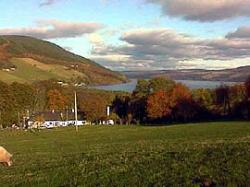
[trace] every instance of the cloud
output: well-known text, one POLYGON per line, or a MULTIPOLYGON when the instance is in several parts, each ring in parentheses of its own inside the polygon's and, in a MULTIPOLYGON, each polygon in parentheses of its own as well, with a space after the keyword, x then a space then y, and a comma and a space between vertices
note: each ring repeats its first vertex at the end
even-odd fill
POLYGON ((38 21, 36 27, 18 28, 14 28, 0 29, 0 34, 5 35, 20 35, 31 36, 37 38, 45 39, 66 38, 70 38, 82 36, 82 35, 87 34, 93 33, 103 27, 101 24, 92 22, 70 22, 55 20, 41 20, 43 21, 38 21))
POLYGON ((250 16, 250 0, 146 0, 147 2, 156 4, 161 6, 163 14, 173 17, 180 17, 186 20, 190 20, 204 22, 211 22, 215 21, 222 20, 244 16, 250 16))
MULTIPOLYGON (((234 39, 226 38, 226 37, 214 39, 202 39, 181 33, 178 33, 174 30, 163 28, 158 29, 142 29, 129 31, 123 34, 120 39, 124 44, 116 46, 102 44, 93 47, 92 53, 93 57, 98 57, 96 61, 107 64, 109 62, 115 65, 112 60, 105 57, 114 56, 118 56, 127 57, 119 60, 120 64, 131 69, 174 69, 180 67, 189 67, 191 62, 208 62, 207 67, 219 67, 223 66, 226 67, 226 63, 236 60, 243 59, 250 59, 250 40, 234 39), (220 65, 212 63, 221 63, 220 65)), ((248 62, 249 66, 250 62, 248 62)))
POLYGON ((225 37, 229 38, 233 38, 244 39, 250 39, 250 26, 245 26, 247 27, 242 27, 238 28, 235 32, 232 32, 226 35, 228 36, 225 37))
POLYGON ((46 6, 50 6, 58 2, 58 1, 62 1, 60 0, 43 0, 45 1, 41 2, 39 6, 42 7, 46 6))

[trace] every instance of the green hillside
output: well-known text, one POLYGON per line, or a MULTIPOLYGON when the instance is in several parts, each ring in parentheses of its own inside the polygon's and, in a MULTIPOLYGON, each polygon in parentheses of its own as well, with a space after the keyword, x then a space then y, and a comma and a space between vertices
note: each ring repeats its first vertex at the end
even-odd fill
POLYGON ((90 60, 65 50, 59 46, 49 42, 25 36, 0 36, 0 73, 1 77, 0 80, 7 82, 11 82, 15 81, 22 82, 30 82, 38 80, 44 80, 53 78, 68 81, 77 79, 90 84, 99 84, 120 83, 126 81, 124 76, 107 69, 90 60), (16 71, 7 72, 7 70, 11 68, 16 68, 16 71))
POLYGON ((14 165, 8 168, 0 166, 0 185, 3 186, 201 186, 206 182, 213 182, 218 186, 249 186, 250 150, 250 122, 220 122, 158 127, 126 126, 87 126, 80 128, 78 134, 73 127, 50 130, 43 130, 39 132, 28 132, 8 130, 0 132, 0 138, 1 144, 9 150, 14 156, 14 165))

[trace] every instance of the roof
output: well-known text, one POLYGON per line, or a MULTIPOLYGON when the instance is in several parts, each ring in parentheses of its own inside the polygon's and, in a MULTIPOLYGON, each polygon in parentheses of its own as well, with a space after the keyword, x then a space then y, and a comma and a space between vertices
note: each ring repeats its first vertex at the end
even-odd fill
MULTIPOLYGON (((41 117, 46 121, 71 121, 75 120, 75 113, 71 111, 47 111, 45 112, 38 112, 32 115, 30 119, 31 121, 35 121, 37 117, 41 117)), ((78 120, 84 120, 84 116, 83 112, 78 112, 78 120)))

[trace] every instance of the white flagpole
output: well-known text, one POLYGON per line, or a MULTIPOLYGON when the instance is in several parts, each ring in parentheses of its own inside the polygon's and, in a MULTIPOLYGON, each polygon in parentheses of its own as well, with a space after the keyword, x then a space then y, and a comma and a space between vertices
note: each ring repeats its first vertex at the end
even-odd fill
POLYGON ((77 95, 75 90, 75 122, 76 132, 78 132, 78 121, 77 116, 78 118, 77 105, 77 95))

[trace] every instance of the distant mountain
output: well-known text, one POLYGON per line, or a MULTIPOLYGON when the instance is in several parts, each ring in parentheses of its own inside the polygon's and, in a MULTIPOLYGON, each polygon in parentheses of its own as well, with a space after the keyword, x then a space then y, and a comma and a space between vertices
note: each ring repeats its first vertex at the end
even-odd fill
POLYGON ((108 84, 121 83, 126 81, 125 76, 121 74, 105 68, 86 58, 74 54, 52 43, 26 36, 0 36, 0 80, 6 82, 10 83, 15 81, 20 82, 31 82, 39 80, 55 79, 63 81, 78 81, 90 84, 108 84))
POLYGON ((149 71, 125 71, 123 72, 128 78, 133 79, 147 79, 152 78, 158 76, 166 76, 172 79, 177 80, 199 80, 214 81, 235 82, 242 82, 246 80, 249 75, 250 77, 250 66, 245 66, 233 69, 215 70, 208 70, 198 69, 184 70, 186 69, 180 70, 169 70, 149 71))

